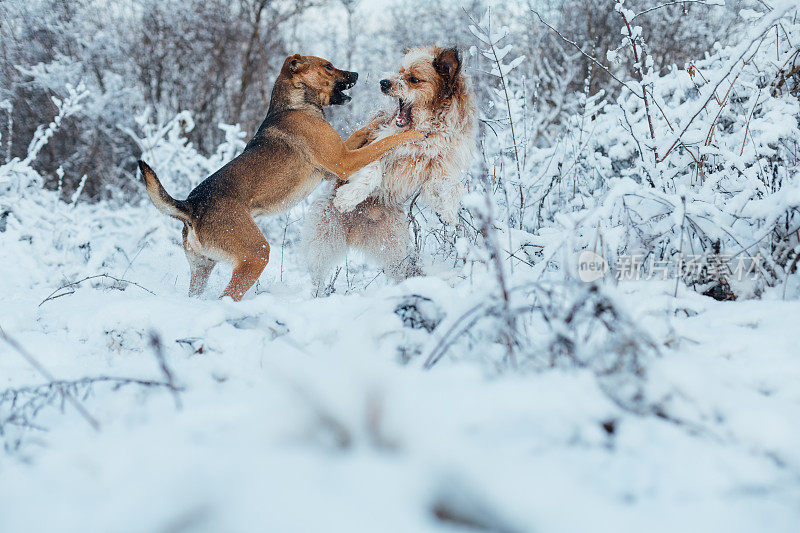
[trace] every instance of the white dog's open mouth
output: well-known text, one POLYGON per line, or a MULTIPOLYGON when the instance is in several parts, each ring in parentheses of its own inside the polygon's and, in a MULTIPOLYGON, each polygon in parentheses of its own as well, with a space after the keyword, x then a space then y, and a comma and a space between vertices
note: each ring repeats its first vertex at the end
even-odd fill
POLYGON ((411 113, 412 105, 406 102, 402 99, 399 99, 399 105, 398 112, 396 117, 395 122, 398 127, 404 127, 408 126, 411 122, 411 113))

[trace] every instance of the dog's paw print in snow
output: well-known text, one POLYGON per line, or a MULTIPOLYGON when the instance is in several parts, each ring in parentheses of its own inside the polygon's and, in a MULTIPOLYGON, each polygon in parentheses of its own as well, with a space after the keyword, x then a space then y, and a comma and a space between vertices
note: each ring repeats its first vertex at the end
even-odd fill
POLYGON ((261 316, 255 316, 249 315, 230 318, 226 321, 238 329, 255 329, 265 331, 269 334, 271 340, 285 335, 289 333, 289 329, 286 324, 278 320, 261 316))

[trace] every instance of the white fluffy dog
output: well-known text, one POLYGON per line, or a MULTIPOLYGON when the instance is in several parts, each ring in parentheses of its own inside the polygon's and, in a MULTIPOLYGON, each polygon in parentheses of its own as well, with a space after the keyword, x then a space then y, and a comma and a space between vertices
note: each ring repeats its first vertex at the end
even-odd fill
POLYGON ((406 51, 397 75, 380 81, 382 92, 398 99, 398 111, 394 114, 384 110, 372 118, 367 126, 354 133, 347 141, 348 148, 353 149, 411 127, 428 133, 427 139, 401 145, 353 175, 346 183, 338 183, 326 190, 314 203, 306 222, 303 239, 309 270, 317 290, 321 290, 331 269, 343 259, 348 247, 358 248, 381 266, 388 275, 400 279, 419 273, 411 246, 405 203, 419 193, 420 199, 436 211, 443 221, 456 224, 463 190, 462 175, 468 170, 475 148, 475 109, 468 80, 462 72, 460 56, 456 50, 437 47, 419 47, 406 51))

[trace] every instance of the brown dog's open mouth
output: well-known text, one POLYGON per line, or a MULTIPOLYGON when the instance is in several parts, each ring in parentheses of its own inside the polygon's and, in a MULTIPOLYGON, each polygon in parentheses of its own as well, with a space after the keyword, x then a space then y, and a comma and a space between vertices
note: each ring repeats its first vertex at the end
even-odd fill
POLYGON ((342 104, 347 102, 351 100, 351 96, 345 93, 341 89, 334 92, 334 97, 332 103, 338 104, 342 104))
POLYGON ((399 105, 398 112, 396 117, 395 122, 398 127, 404 127, 408 126, 411 122, 411 115, 412 105, 406 102, 402 99, 399 99, 399 105))
POLYGON ((331 98, 331 105, 339 105, 347 102, 351 100, 351 96, 343 92, 350 89, 355 85, 355 79, 357 79, 357 75, 354 75, 350 81, 339 81, 335 83, 331 98))

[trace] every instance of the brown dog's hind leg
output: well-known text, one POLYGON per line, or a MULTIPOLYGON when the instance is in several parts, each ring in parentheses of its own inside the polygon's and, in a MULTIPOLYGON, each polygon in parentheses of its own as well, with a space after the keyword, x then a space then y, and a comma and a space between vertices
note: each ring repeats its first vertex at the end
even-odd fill
POLYGON ((229 217, 223 235, 214 245, 234 260, 234 268, 232 277, 228 285, 220 297, 230 296, 234 301, 240 301, 246 292, 253 286, 268 263, 270 247, 264 236, 251 216, 247 215, 229 217))
POLYGON ((191 275, 190 279, 189 296, 198 296, 204 291, 208 283, 208 279, 217 262, 197 254, 189 250, 186 250, 186 255, 190 265, 191 275))
POLYGON ((216 265, 216 261, 202 255, 196 251, 193 247, 189 237, 192 233, 192 239, 197 243, 196 236, 188 223, 185 223, 182 232, 183 248, 190 266, 191 278, 190 276, 189 293, 190 296, 198 296, 205 290, 210 275, 216 265))
POLYGON ((222 298, 229 296, 235 301, 240 301, 244 295, 255 283, 267 264, 269 259, 257 258, 251 259, 244 259, 234 268, 231 280, 225 290, 220 297, 222 298))

